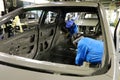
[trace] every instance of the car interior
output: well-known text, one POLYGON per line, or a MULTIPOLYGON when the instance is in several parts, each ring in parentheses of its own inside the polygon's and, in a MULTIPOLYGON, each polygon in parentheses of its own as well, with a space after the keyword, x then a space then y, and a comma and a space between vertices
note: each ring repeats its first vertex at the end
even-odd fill
MULTIPOLYGON (((69 32, 66 28, 66 22, 68 18, 68 15, 75 19, 74 23, 78 26, 79 31, 78 35, 81 34, 85 37, 89 37, 98 40, 102 40, 103 42, 100 20, 98 15, 98 11, 96 9, 88 8, 83 9, 83 8, 76 10, 69 8, 65 8, 67 9, 61 8, 60 10, 54 9, 56 10, 50 9, 44 10, 44 7, 43 10, 27 10, 24 13, 17 15, 10 19, 5 23, 1 26, 1 32, 0 39, 1 37, 0 44, 0 51, 3 52, 7 53, 11 55, 15 55, 38 60, 43 61, 47 61, 51 62, 64 64, 78 66, 76 65, 75 64, 75 59, 77 50, 73 43, 72 43, 75 38, 72 35, 70 38, 69 33, 69 32), (17 18, 14 17, 18 16, 17 17, 17 18)), ((94 68, 98 68, 101 66, 95 65, 95 66, 85 62, 83 66, 94 68)))
MULTIPOLYGON (((60 23, 60 28, 58 28, 56 33, 58 33, 53 37, 56 37, 54 38, 58 40, 53 40, 56 42, 52 44, 55 44, 51 50, 46 52, 46 53, 49 52, 49 56, 47 58, 46 54, 45 56, 42 57, 41 55, 39 59, 42 60, 46 60, 58 63, 66 64, 75 65, 75 58, 77 50, 73 43, 74 39, 75 39, 74 36, 69 37, 69 32, 65 27, 66 22, 68 15, 72 15, 70 16, 77 15, 73 17, 77 17, 76 21, 75 19, 75 24, 77 25, 79 29, 79 33, 76 35, 83 35, 84 37, 88 37, 98 40, 102 40, 103 42, 102 36, 102 32, 100 26, 100 25, 97 14, 93 13, 95 14, 92 13, 82 12, 69 12, 71 13, 66 13, 64 20, 63 18, 63 23, 60 23)), ((54 33, 55 30, 53 28, 49 34, 54 33)), ((45 50, 42 48, 41 48, 42 49, 41 51, 45 50)), ((44 44, 46 43, 42 44, 45 46, 44 44)), ((42 54, 44 55, 44 53, 42 54)))

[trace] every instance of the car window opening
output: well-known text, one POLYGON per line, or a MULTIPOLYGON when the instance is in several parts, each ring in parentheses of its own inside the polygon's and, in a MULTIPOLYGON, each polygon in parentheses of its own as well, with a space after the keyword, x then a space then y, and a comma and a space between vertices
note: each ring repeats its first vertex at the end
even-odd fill
POLYGON ((8 54, 20 56, 28 58, 33 58, 42 61, 47 61, 57 63, 66 64, 70 65, 87 67, 92 68, 100 68, 102 64, 102 57, 104 53, 104 42, 99 17, 97 12, 80 11, 80 12, 75 11, 75 12, 68 11, 64 12, 50 11, 38 10, 34 10, 32 11, 28 11, 19 15, 15 16, 14 18, 10 20, 6 23, 1 26, 0 33, 1 31, 0 41, 3 48, 1 48, 0 49, 1 52, 10 53, 8 54), (7 45, 2 44, 8 41, 6 40, 10 40, 7 45), (42 11, 46 12, 44 13, 46 14, 42 14, 42 11), (7 48, 5 50, 4 47, 5 47, 7 48))

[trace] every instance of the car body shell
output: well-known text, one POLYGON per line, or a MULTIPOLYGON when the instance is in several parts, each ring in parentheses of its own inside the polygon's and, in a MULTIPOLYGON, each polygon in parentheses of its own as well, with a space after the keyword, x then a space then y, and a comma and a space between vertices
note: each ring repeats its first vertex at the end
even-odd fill
POLYGON ((67 7, 94 7, 98 9, 100 18, 101 21, 103 34, 106 46, 104 47, 107 49, 106 53, 109 53, 104 56, 105 61, 105 63, 104 61, 102 67, 100 70, 94 69, 81 68, 78 66, 68 65, 56 63, 35 60, 21 57, 13 55, 6 54, 1 52, 0 55, 0 79, 5 80, 118 80, 118 78, 120 79, 118 75, 119 75, 117 59, 118 59, 117 56, 114 45, 112 37, 110 33, 109 27, 105 15, 106 15, 102 5, 100 3, 88 2, 51 2, 53 3, 49 3, 43 4, 30 6, 28 7, 20 8, 14 11, 7 14, 0 18, 0 25, 1 25, 6 22, 7 22, 8 19, 15 16, 20 13, 26 9, 32 9, 36 8, 37 9, 42 8, 47 9, 45 8, 67 7), (110 66, 109 70, 106 71, 105 69, 107 68, 106 65, 110 65, 110 66), (92 74, 92 76, 89 76, 89 74, 92 74), (72 76, 68 74, 73 74, 72 76), (99 73, 98 74, 98 75, 95 74, 99 73), (84 76, 79 76, 82 75, 84 76), (100 73, 102 74, 99 74, 100 73))

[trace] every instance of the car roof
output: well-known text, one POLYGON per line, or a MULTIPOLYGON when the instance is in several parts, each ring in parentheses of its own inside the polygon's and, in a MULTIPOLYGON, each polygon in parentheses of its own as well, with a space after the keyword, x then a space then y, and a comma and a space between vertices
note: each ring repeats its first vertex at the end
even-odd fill
POLYGON ((31 5, 23 8, 31 8, 32 7, 34 8, 37 7, 35 8, 40 7, 67 7, 69 6, 74 7, 81 6, 85 7, 83 6, 88 7, 98 7, 98 2, 95 2, 86 1, 82 2, 51 2, 39 4, 31 5))

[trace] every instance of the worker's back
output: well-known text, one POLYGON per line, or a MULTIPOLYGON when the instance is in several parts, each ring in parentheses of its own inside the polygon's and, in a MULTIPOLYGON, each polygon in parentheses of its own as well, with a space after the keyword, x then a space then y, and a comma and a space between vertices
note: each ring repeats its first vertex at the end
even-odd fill
POLYGON ((104 47, 102 46, 104 46, 102 41, 97 40, 85 37, 84 37, 78 41, 77 49, 78 47, 78 49, 76 57, 76 64, 81 65, 83 64, 83 61, 86 61, 94 64, 99 63, 101 63, 103 53, 104 49, 104 47))

